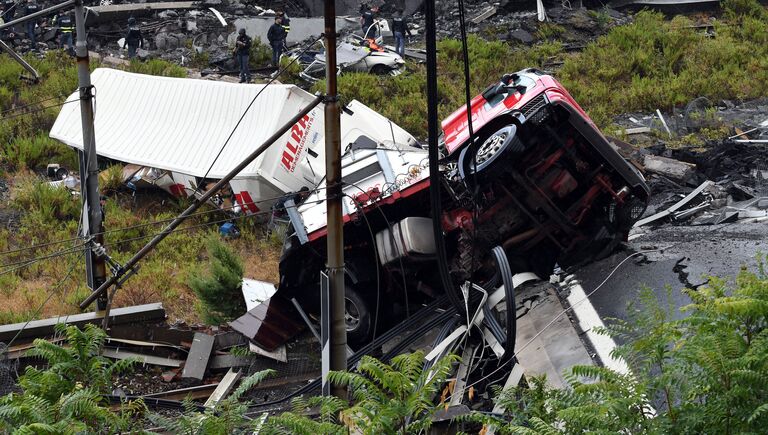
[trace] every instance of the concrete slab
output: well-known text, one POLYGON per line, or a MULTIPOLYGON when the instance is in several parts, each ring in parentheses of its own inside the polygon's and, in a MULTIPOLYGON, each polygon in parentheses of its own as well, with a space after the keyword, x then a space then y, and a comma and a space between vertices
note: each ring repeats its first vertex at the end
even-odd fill
POLYGON ((213 336, 201 333, 195 333, 194 339, 183 370, 182 378, 190 378, 203 380, 213 348, 215 340, 213 336))
POLYGON ((567 386, 563 373, 569 368, 575 365, 592 365, 592 361, 570 320, 566 314, 561 314, 564 308, 551 286, 547 286, 537 302, 528 313, 517 320, 516 352, 518 356, 518 360, 526 376, 537 376, 545 374, 549 385, 556 388, 562 388, 567 386), (550 322, 557 317, 549 327, 550 322))

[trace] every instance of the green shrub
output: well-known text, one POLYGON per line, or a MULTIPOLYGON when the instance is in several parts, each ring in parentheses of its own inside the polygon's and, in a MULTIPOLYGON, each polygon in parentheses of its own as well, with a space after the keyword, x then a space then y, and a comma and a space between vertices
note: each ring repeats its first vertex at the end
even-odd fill
POLYGON ((207 246, 210 262, 210 275, 204 277, 196 271, 189 280, 189 285, 198 297, 202 306, 201 314, 205 322, 209 324, 218 325, 244 314, 246 307, 241 293, 243 274, 243 266, 241 261, 233 251, 216 234, 208 237, 207 246))
POLYGON ((538 28, 536 33, 539 39, 551 39, 556 38, 560 36, 565 32, 565 28, 557 24, 548 22, 543 22, 538 25, 538 28))
POLYGON ((266 433, 290 433, 298 435, 362 433, 367 434, 407 434, 428 433, 434 415, 443 405, 434 403, 459 358, 452 354, 442 358, 426 371, 424 367, 424 353, 419 351, 411 354, 404 354, 393 357, 391 365, 366 355, 361 359, 358 369, 359 373, 330 371, 329 380, 333 384, 347 387, 353 398, 353 403, 350 407, 346 402, 337 398, 314 398, 310 400, 298 399, 292 403, 293 411, 268 419, 266 433), (302 415, 306 408, 319 405, 321 409, 320 422, 302 415))
POLYGON ((110 166, 99 174, 99 187, 102 192, 109 192, 119 190, 123 185, 123 165, 119 164, 115 164, 110 166))
POLYGON ((272 56, 272 51, 271 47, 267 44, 263 43, 260 38, 256 37, 252 39, 252 44, 250 50, 249 59, 249 63, 251 67, 261 67, 271 62, 272 56))
POLYGON ((44 220, 48 222, 56 222, 79 217, 80 207, 79 197, 73 196, 69 190, 63 187, 56 187, 52 186, 47 182, 36 178, 25 180, 16 189, 16 193, 12 203, 15 208, 26 211, 31 214, 37 214, 44 220))
POLYGON ((193 68, 203 69, 209 67, 210 63, 210 57, 208 51, 196 52, 198 51, 193 51, 192 55, 189 62, 189 66, 193 68))
POLYGON ((51 157, 56 156, 65 155, 71 151, 68 147, 50 138, 44 134, 36 134, 38 135, 27 137, 19 137, 4 144, 0 156, 16 170, 27 169, 25 168, 34 169, 49 162, 51 157))
POLYGON ((245 394, 266 378, 275 374, 275 370, 264 370, 255 373, 243 379, 236 390, 212 407, 203 412, 199 412, 190 400, 184 401, 185 411, 181 417, 169 418, 159 414, 149 414, 149 420, 165 429, 168 433, 184 434, 227 435, 234 434, 257 433, 262 425, 262 419, 252 419, 245 416, 249 403, 240 401, 245 394))

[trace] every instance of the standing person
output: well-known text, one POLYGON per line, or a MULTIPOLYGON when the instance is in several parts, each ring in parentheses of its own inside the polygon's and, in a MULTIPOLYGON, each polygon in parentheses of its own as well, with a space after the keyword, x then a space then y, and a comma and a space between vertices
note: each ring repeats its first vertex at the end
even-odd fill
POLYGON ((15 0, 3 0, 2 5, 3 3, 3 18, 6 23, 12 21, 15 15, 17 7, 15 0))
POLYGON ((284 11, 278 10, 276 15, 280 17, 281 21, 281 25, 285 31, 285 35, 282 53, 288 51, 287 42, 287 38, 290 31, 290 18, 286 15, 284 11))
POLYGON ((405 35, 410 36, 411 34, 408 28, 406 19, 402 15, 402 10, 396 10, 393 20, 392 29, 395 40, 396 49, 396 53, 400 55, 401 57, 404 56, 405 44, 405 35))
POLYGON ((123 48, 128 48, 128 54, 130 60, 136 57, 137 48, 143 48, 143 37, 140 29, 136 22, 135 17, 130 17, 128 20, 128 31, 125 37, 123 48))
POLYGON ((282 21, 280 17, 276 15, 275 22, 268 30, 267 38, 273 50, 272 65, 276 67, 279 67, 280 58, 285 44, 286 34, 285 30, 282 25, 282 21))
POLYGON ((58 26, 60 34, 59 41, 59 48, 62 48, 65 43, 68 49, 71 54, 74 53, 73 37, 74 31, 74 25, 73 20, 71 16, 67 14, 63 15, 57 15, 54 19, 55 24, 58 26))
MULTIPOLYGON (((35 30, 37 22, 37 19, 33 19, 26 22, 27 37, 31 40, 33 49, 37 48, 36 47, 36 41, 35 30)), ((33 0, 28 0, 25 10, 25 15, 29 15, 40 11, 40 6, 33 0)))
POLYGON ((239 33, 235 44, 235 52, 237 60, 239 64, 240 72, 240 83, 250 82, 251 78, 251 74, 249 68, 249 54, 251 46, 251 38, 246 33, 245 28, 241 28, 238 33, 239 33))
POLYGON ((370 36, 368 32, 372 32, 374 38, 376 32, 375 28, 370 27, 373 26, 375 17, 374 16, 375 8, 371 8, 366 5, 366 8, 363 12, 360 20, 362 28, 363 38, 367 38, 370 36))

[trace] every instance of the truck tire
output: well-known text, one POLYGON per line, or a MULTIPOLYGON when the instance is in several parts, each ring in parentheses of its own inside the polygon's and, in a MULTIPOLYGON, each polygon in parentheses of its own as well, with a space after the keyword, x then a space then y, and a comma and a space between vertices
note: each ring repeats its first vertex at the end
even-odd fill
POLYGON ((522 151, 522 145, 516 136, 517 130, 517 126, 512 124, 502 127, 482 142, 473 155, 472 147, 468 146, 462 151, 459 157, 459 167, 461 178, 466 178, 475 172, 474 163, 476 158, 477 165, 476 170, 478 174, 486 171, 508 151, 517 152, 522 151))
POLYGON ((373 325, 373 316, 370 309, 370 304, 355 290, 351 286, 347 285, 345 291, 345 321, 348 340, 352 343, 366 343, 372 333, 373 325))

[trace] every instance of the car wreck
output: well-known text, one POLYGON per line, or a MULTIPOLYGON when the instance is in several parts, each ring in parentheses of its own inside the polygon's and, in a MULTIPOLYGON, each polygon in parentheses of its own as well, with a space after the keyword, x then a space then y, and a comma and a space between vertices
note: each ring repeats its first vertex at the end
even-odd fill
MULTIPOLYGON (((464 106, 442 121, 440 176, 442 197, 441 215, 431 216, 429 204, 429 175, 427 151, 413 146, 386 147, 368 139, 341 144, 346 147, 342 157, 347 326, 349 341, 362 343, 410 310, 409 305, 439 297, 441 285, 436 269, 436 248, 431 219, 440 219, 451 277, 457 287, 469 281, 487 289, 495 286, 499 279, 492 249, 501 246, 513 274, 530 272, 544 279, 549 276, 556 264, 564 269, 608 254, 622 241, 645 210, 650 192, 641 174, 617 152, 563 86, 552 77, 532 68, 502 77, 470 102, 474 134, 470 135, 464 106)), ((285 203, 291 221, 281 257, 278 294, 299 300, 309 311, 318 310, 320 274, 324 267, 326 245, 325 190, 321 188, 285 203)))
MULTIPOLYGON (((384 48, 379 41, 369 38, 364 38, 354 35, 349 35, 348 40, 341 43, 337 46, 338 73, 347 72, 360 72, 381 75, 390 75, 395 76, 401 73, 404 66, 404 61, 401 56, 384 48)), ((325 51, 311 55, 305 54, 299 61, 305 66, 300 75, 304 80, 315 82, 324 77, 326 64, 325 51)))

